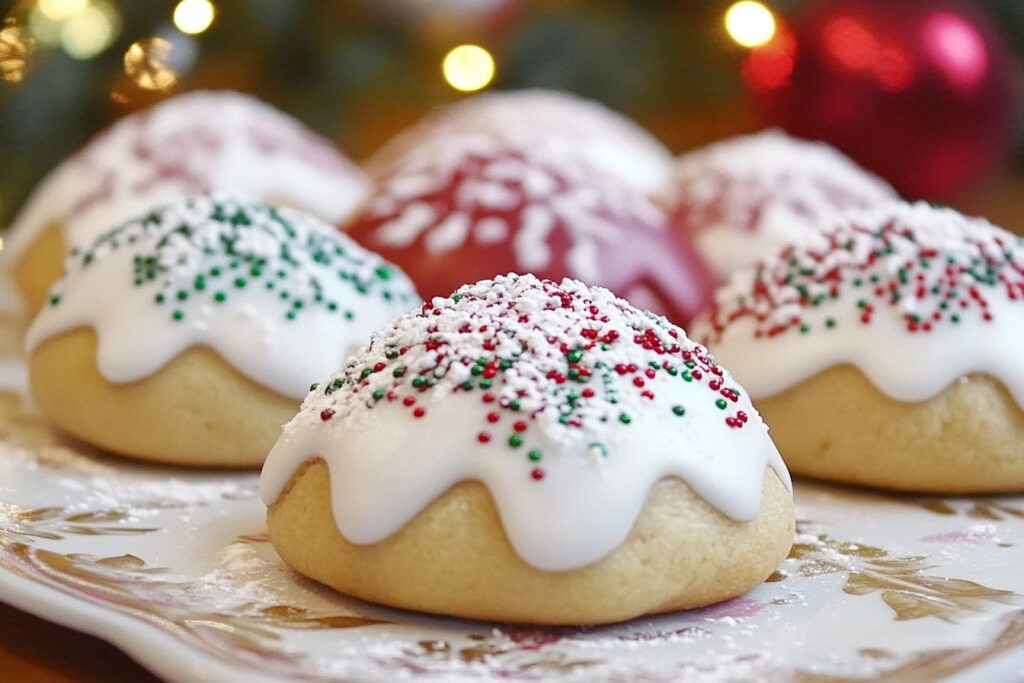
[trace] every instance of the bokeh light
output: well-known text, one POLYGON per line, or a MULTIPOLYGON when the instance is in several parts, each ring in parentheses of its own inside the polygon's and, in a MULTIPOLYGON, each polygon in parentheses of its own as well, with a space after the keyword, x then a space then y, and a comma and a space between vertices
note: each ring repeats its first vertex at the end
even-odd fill
POLYGON ((488 85, 494 77, 495 65, 493 58, 488 51, 477 45, 465 44, 452 49, 444 58, 442 68, 446 81, 454 88, 458 90, 468 92, 480 90, 488 85))
POLYGON ((731 5, 726 12, 724 21, 726 29, 730 37, 741 46, 751 48, 760 46, 769 42, 775 34, 776 28, 776 22, 773 14, 764 4, 751 0, 742 0, 731 5))
POLYGON ((112 6, 104 2, 97 2, 89 5, 66 19, 61 30, 61 45, 70 56, 82 60, 91 58, 101 53, 111 45, 117 36, 120 26, 120 16, 112 6))
POLYGON ((182 32, 191 35, 195 35, 206 31, 213 22, 215 15, 215 8, 210 0, 181 0, 175 8, 173 15, 174 24, 182 32))
POLYGON ((156 37, 139 40, 130 46, 124 55, 124 67, 126 75, 139 87, 148 90, 165 90, 176 84, 178 76, 177 72, 168 65, 171 55, 172 45, 169 41, 156 37))
POLYGON ((89 3, 89 0, 38 0, 37 7, 39 11, 48 19, 55 22, 62 22, 85 10, 89 3))
POLYGON ((29 59, 33 49, 33 42, 24 29, 15 25, 0 29, 0 79, 10 83, 18 83, 24 79, 27 69, 29 59))

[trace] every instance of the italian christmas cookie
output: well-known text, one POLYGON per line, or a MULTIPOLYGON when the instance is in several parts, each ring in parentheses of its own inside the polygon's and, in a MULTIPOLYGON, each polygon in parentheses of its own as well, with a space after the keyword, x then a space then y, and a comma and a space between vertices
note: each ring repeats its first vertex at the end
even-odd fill
POLYGON ((372 330, 420 302, 411 284, 402 272, 309 214, 222 195, 202 195, 157 208, 102 235, 90 245, 72 252, 66 275, 55 285, 45 306, 33 322, 26 337, 30 390, 43 415, 61 430, 101 448, 141 459, 205 466, 258 466, 314 381, 337 368, 351 351, 364 344, 372 330))
POLYGON ((885 182, 862 169, 839 151, 826 144, 793 138, 779 130, 771 129, 755 134, 727 139, 679 156, 668 182, 657 192, 657 199, 669 212, 674 227, 694 240, 700 252, 722 278, 757 259, 771 257, 782 246, 800 241, 829 222, 836 211, 864 208, 897 198, 895 191, 885 182))
POLYGON ((320 138, 297 121, 254 98, 234 92, 192 92, 166 100, 150 109, 120 119, 47 175, 31 195, 11 225, 2 254, 2 271, 8 271, 30 312, 44 305, 49 287, 60 277, 69 248, 86 245, 111 227, 164 202, 209 191, 239 192, 272 203, 304 209, 334 224, 347 218, 369 191, 370 181, 326 139, 320 138))
POLYGON ((787 470, 745 392, 705 352, 665 319, 638 310, 606 291, 567 279, 558 284, 528 275, 509 275, 465 286, 446 299, 439 297, 385 327, 337 373, 313 389, 268 456, 260 481, 271 541, 285 562, 297 571, 348 594, 388 605, 471 618, 558 624, 610 622, 720 601, 743 593, 765 579, 789 552, 795 526, 787 470))
POLYGON ((896 202, 844 216, 816 246, 787 247, 775 258, 736 273, 718 293, 715 305, 691 329, 748 389, 793 473, 840 481, 904 490, 956 493, 1021 490, 1024 486, 1024 359, 1020 346, 1024 333, 1024 240, 981 219, 968 218, 950 209, 896 202))
POLYGON ((366 166, 371 175, 388 175, 389 168, 411 150, 429 141, 461 135, 468 132, 483 133, 520 145, 542 140, 561 157, 581 159, 639 192, 649 195, 664 184, 671 171, 673 159, 667 147, 630 119, 598 103, 565 92, 537 89, 499 92, 489 91, 437 109, 387 143, 368 160, 366 166))
POLYGON ((684 324, 709 303, 716 282, 694 248, 667 228, 665 213, 643 195, 584 160, 568 157, 541 141, 528 144, 507 141, 482 131, 443 136, 408 149, 379 180, 372 196, 348 226, 348 232, 361 243, 404 268, 425 297, 448 295, 463 283, 510 272, 528 272, 551 280, 570 277, 605 287, 637 304, 684 324))

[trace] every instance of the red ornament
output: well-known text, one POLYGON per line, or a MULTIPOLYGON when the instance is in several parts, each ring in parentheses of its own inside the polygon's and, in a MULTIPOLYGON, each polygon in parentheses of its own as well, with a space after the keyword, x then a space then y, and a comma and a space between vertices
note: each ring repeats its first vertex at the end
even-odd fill
POLYGON ((815 3, 791 28, 783 25, 771 43, 750 53, 743 67, 743 77, 768 123, 781 126, 794 135, 829 142, 867 168, 888 179, 907 198, 950 199, 995 166, 1009 148, 1012 134, 1012 68, 1009 50, 976 6, 954 0, 833 0, 815 3))

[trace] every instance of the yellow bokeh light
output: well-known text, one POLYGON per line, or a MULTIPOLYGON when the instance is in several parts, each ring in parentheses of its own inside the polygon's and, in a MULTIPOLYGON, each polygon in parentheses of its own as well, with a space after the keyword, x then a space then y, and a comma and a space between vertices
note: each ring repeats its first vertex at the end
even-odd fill
POLYGON ((75 59, 85 60, 97 55, 110 46, 115 39, 120 18, 103 5, 91 5, 66 20, 61 31, 61 43, 64 50, 75 59))
POLYGON ((133 43, 126 52, 124 58, 124 66, 126 75, 140 87, 149 90, 163 90, 171 87, 176 84, 178 75, 176 71, 168 66, 169 57, 173 46, 167 41, 158 37, 153 37, 133 43))
POLYGON ((181 0, 174 9, 173 20, 176 27, 184 33, 192 35, 201 33, 209 28, 215 18, 215 8, 210 0, 181 0))
POLYGON ((468 92, 479 90, 488 85, 493 78, 495 71, 495 63, 489 52, 478 45, 465 44, 457 47, 448 52, 443 61, 442 68, 445 79, 455 89, 468 92))
POLYGON ((772 13, 764 4, 751 0, 742 0, 731 5, 725 15, 725 26, 728 33, 733 40, 742 46, 752 48, 760 46, 769 42, 776 33, 776 22, 772 13))
POLYGON ((22 82, 26 74, 29 59, 33 50, 33 45, 31 39, 21 27, 11 25, 0 29, 0 80, 12 83, 22 82))
POLYGON ((89 3, 89 0, 38 0, 37 6, 39 11, 49 19, 53 21, 63 21, 85 10, 89 3))

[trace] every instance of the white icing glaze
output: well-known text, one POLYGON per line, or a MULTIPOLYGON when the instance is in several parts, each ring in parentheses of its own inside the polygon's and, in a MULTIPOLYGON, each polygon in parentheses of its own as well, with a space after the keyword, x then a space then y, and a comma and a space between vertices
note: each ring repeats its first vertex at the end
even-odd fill
POLYGON ((211 348, 246 376, 288 397, 303 398, 311 383, 336 368, 354 348, 363 345, 373 329, 420 302, 410 282, 402 272, 313 216, 289 208, 276 208, 226 195, 198 196, 161 207, 110 232, 69 258, 66 276, 54 286, 51 299, 27 331, 26 346, 30 352, 46 339, 78 327, 93 327, 98 337, 97 364, 102 376, 114 383, 128 382, 151 375, 187 348, 200 344, 211 348))
POLYGON ((529 276, 511 275, 463 287, 451 298, 438 298, 380 330, 366 349, 351 358, 346 367, 311 392, 268 456, 261 478, 261 498, 271 506, 303 462, 323 457, 330 472, 332 511, 339 530, 353 544, 376 543, 398 530, 433 500, 460 481, 478 480, 490 490, 511 545, 526 562, 546 571, 570 570, 598 561, 622 543, 632 527, 653 484, 665 476, 680 476, 702 497, 731 519, 750 520, 760 508, 763 480, 769 466, 788 487, 788 473, 756 412, 726 371, 706 361, 705 351, 664 319, 641 312, 606 291, 566 279, 558 285, 529 276))
POLYGON ((771 129, 752 135, 730 138, 682 155, 677 160, 670 180, 657 195, 657 200, 677 215, 678 221, 685 230, 692 232, 701 252, 721 276, 774 253, 784 245, 801 242, 807 234, 819 230, 836 211, 869 207, 874 204, 895 199, 897 194, 887 183, 863 170, 839 151, 823 143, 807 141, 791 137, 779 130, 771 129))
POLYGON ((893 202, 836 219, 822 245, 787 249, 761 267, 753 266, 738 272, 718 291, 714 308, 691 325, 693 336, 708 345, 715 357, 729 367, 755 399, 772 396, 832 366, 849 363, 861 370, 883 393, 897 400, 912 402, 926 400, 968 373, 985 373, 1001 381, 1024 408, 1024 355, 1020 354, 1024 330, 1024 240, 979 219, 965 217, 952 210, 893 202), (891 252, 869 255, 889 245, 891 252), (823 297, 818 305, 801 302, 823 297), (930 267, 922 267, 922 253, 930 267))
POLYGON ((120 119, 46 176, 29 198, 11 226, 3 255, 11 264, 51 224, 62 223, 66 243, 72 246, 87 244, 109 228, 156 205, 206 191, 237 192, 273 203, 305 209, 334 224, 343 221, 367 195, 371 186, 366 176, 331 144, 286 115, 252 97, 234 92, 191 92, 167 100, 149 109, 120 119))
POLYGON ((551 147, 558 158, 583 160, 592 166, 615 177, 635 191, 650 194, 663 185, 671 170, 672 158, 668 150, 651 135, 631 120, 597 103, 562 92, 539 90, 501 92, 491 91, 479 94, 434 111, 416 125, 400 134, 386 144, 368 161, 367 166, 373 175, 383 173, 392 162, 431 139, 454 137, 466 133, 480 132, 526 146, 542 141, 551 147))

